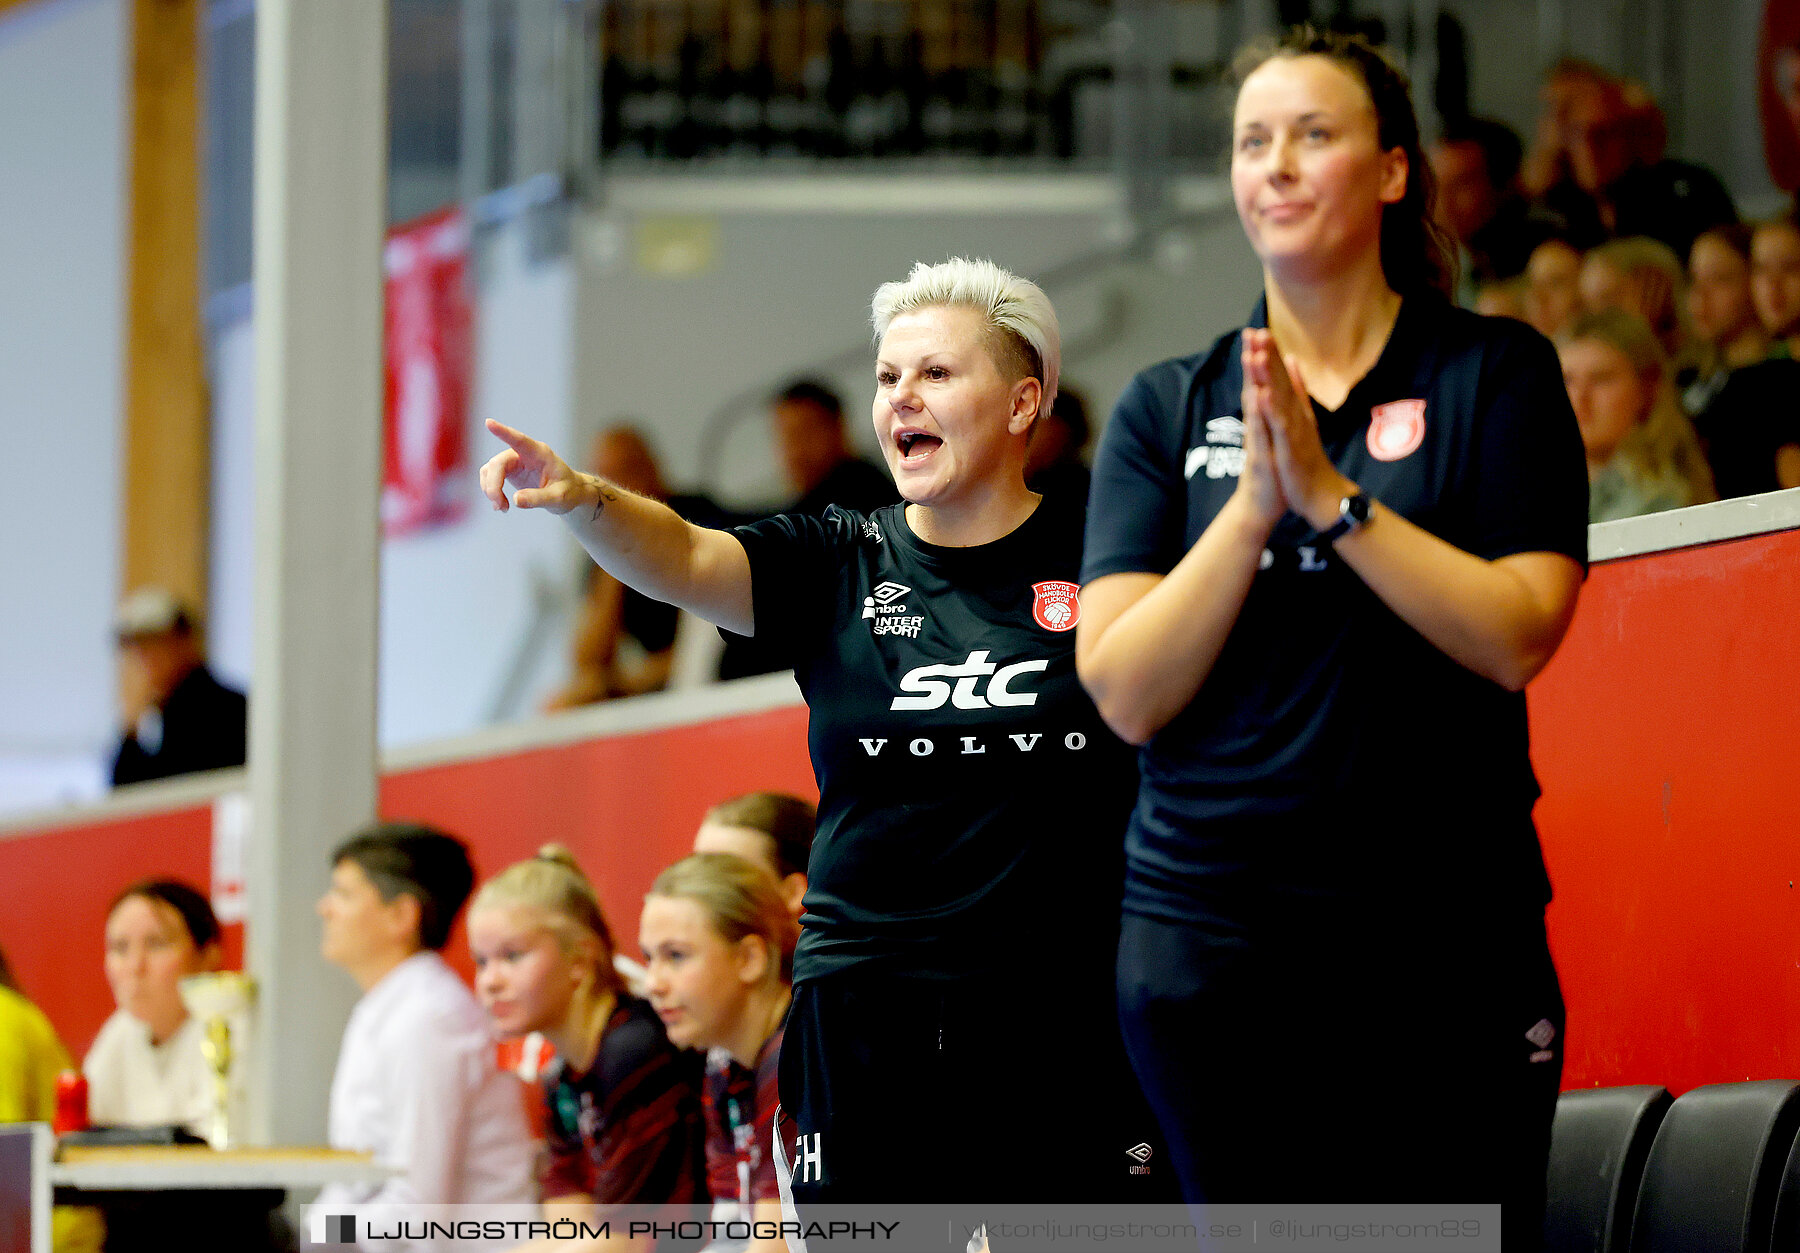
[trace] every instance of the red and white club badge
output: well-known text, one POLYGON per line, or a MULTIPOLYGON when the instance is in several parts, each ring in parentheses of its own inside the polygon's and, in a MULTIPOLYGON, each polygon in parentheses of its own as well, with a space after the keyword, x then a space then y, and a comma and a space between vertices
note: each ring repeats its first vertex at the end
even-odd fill
POLYGON ((1036 622, 1047 630, 1061 632, 1073 629, 1080 619, 1079 588, 1077 584, 1063 581, 1048 581, 1033 585, 1034 596, 1033 613, 1036 622))
POLYGON ((1418 449, 1424 437, 1426 400, 1422 399, 1406 399, 1378 405, 1372 409, 1367 438, 1367 447, 1370 454, 1379 461, 1397 461, 1418 449))

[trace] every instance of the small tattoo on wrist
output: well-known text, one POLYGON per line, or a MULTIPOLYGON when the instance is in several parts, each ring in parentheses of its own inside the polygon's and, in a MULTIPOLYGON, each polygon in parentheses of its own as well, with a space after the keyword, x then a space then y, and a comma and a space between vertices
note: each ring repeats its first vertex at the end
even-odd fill
POLYGON ((597 495, 590 521, 597 521, 609 502, 615 501, 617 497, 603 486, 599 486, 597 490, 597 495))

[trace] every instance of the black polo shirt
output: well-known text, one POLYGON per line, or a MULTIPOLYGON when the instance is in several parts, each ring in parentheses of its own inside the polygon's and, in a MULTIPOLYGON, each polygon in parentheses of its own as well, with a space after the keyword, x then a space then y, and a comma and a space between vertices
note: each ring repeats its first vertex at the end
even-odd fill
MULTIPOLYGON (((1392 612, 1291 512, 1278 523, 1236 623, 1200 692, 1141 753, 1143 784, 1128 841, 1127 909, 1179 919, 1230 918, 1271 892, 1309 899, 1406 898, 1484 880, 1510 901, 1546 902, 1549 892, 1529 815, 1539 790, 1529 762, 1525 699, 1459 666, 1392 612)), ((1551 344, 1521 322, 1477 317, 1434 297, 1408 297, 1379 360, 1334 413, 1315 402, 1324 447, 1337 467, 1382 504, 1450 543, 1485 559, 1532 551, 1561 552, 1585 563, 1587 488, 1582 446, 1551 344)), ((1167 573, 1235 491, 1243 460, 1240 335, 1233 331, 1204 353, 1165 362, 1140 373, 1125 390, 1102 437, 1096 460, 1083 582, 1118 572, 1167 573)), ((1249 324, 1266 324, 1260 304, 1249 324)))
POLYGON ((1106 729, 1074 673, 1083 502, 1047 496, 1025 523, 999 541, 970 548, 943 548, 918 539, 899 504, 865 515, 833 506, 822 518, 792 513, 736 529, 752 564, 755 634, 779 648, 810 704, 809 747, 821 795, 795 977, 802 981, 860 966, 871 972, 946 978, 1004 970, 1028 953, 1040 965, 1045 928, 1055 930, 1060 949, 1107 954, 1117 926, 1123 831, 1135 786, 1130 751, 1106 729))

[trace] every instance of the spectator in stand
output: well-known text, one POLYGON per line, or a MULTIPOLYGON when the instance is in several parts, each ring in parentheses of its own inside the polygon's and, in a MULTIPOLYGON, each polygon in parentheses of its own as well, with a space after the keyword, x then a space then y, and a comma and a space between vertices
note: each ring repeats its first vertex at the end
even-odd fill
POLYGON ((112 763, 112 784, 117 786, 196 772, 243 765, 246 759, 247 703, 244 695, 220 683, 205 664, 195 620, 190 610, 166 590, 146 587, 129 596, 121 606, 114 624, 122 658, 121 680, 124 730, 112 763))
POLYGON ((1795 403, 1800 394, 1800 362, 1775 358, 1735 369, 1693 422, 1714 473, 1719 497, 1730 498, 1800 487, 1800 411, 1795 403))
MULTIPOLYGON (((787 1011, 792 998, 792 962, 799 928, 765 869, 730 853, 702 852, 679 861, 659 874, 645 900, 639 928, 649 999, 665 1025, 671 1044, 708 1053, 703 1098, 707 1174, 716 1223, 780 1222, 782 1211, 774 1144, 779 1062, 787 1011)), ((721 1239, 708 1246, 707 1253, 786 1253, 786 1245, 777 1234, 746 1240, 721 1239)))
POLYGON ((696 834, 693 849, 695 853, 731 853, 768 870, 793 916, 798 920, 808 882, 808 866, 816 825, 816 807, 801 798, 780 792, 756 791, 721 802, 706 813, 696 834))
POLYGON ((1639 236, 1606 241, 1584 255, 1578 281, 1584 313, 1612 308, 1639 315, 1649 324, 1671 361, 1680 361, 1687 348, 1688 335, 1683 315, 1685 275, 1679 258, 1666 245, 1655 239, 1639 236))
POLYGON ((1462 263, 1462 302, 1470 305, 1479 287, 1522 275, 1534 248, 1557 232, 1558 222, 1533 207, 1518 186, 1523 147, 1517 133, 1503 123, 1487 118, 1466 117, 1447 120, 1443 134, 1429 152, 1438 184, 1438 223, 1458 242, 1462 263))
MULTIPOLYGON (((1749 240, 1749 290, 1757 324, 1735 334, 1735 352, 1724 345, 1725 331, 1720 331, 1710 389, 1693 421, 1710 461, 1720 495, 1726 499, 1800 486, 1800 363, 1792 359, 1800 348, 1800 229, 1791 218, 1780 218, 1757 226, 1749 240), (1770 359, 1733 365, 1749 357, 1763 343, 1770 359)), ((1696 272, 1704 257, 1722 273, 1720 307, 1733 309, 1730 282, 1742 269, 1742 231, 1704 236, 1695 244, 1696 272)), ((1718 314, 1718 324, 1727 327, 1742 322, 1741 311, 1735 317, 1718 314)), ((1704 390, 1699 383, 1689 393, 1704 390)))
POLYGON ((430 827, 384 822, 358 832, 333 852, 329 889, 317 904, 323 923, 322 955, 351 974, 363 992, 347 1023, 330 1093, 329 1132, 332 1147, 365 1151, 400 1173, 380 1184, 329 1184, 318 1203, 357 1205, 373 1216, 385 1205, 531 1204, 538 1198, 532 1180, 535 1153, 516 1080, 498 1069, 487 1019, 468 988, 440 955, 473 884, 473 870, 462 842, 430 827))
POLYGON ((1086 501, 1091 475, 1083 456, 1091 429, 1085 397, 1079 390, 1062 383, 1047 419, 1033 433, 1025 471, 1028 488, 1041 494, 1063 496, 1086 501))
POLYGON ((1580 252, 1564 239, 1550 239, 1534 249, 1527 267, 1525 292, 1523 298, 1524 320, 1548 338, 1555 339, 1580 312, 1579 278, 1582 259, 1580 252))
MULTIPOLYGON (((547 712, 660 690, 667 685, 672 668, 679 610, 641 595, 588 562, 585 591, 572 640, 571 675, 568 684, 544 702, 547 712)), ((686 518, 694 511, 672 500, 658 463, 642 432, 633 425, 616 425, 596 436, 589 460, 593 471, 640 495, 669 504, 686 518)))
POLYGON ((852 454, 845 433, 842 403, 838 395, 816 380, 800 379, 789 384, 771 400, 771 415, 785 476, 796 497, 782 512, 822 516, 831 504, 867 513, 898 499, 892 480, 882 469, 852 454))
POLYGON ((1577 102, 1602 90, 1608 79, 1607 73, 1595 64, 1579 58, 1568 57, 1558 61, 1545 73, 1540 92, 1540 108, 1532 146, 1521 167, 1521 185, 1526 195, 1538 200, 1545 198, 1552 190, 1571 181, 1571 150, 1574 145, 1575 114, 1577 102))
POLYGON ((1540 203, 1567 222, 1571 240, 1585 249, 1610 238, 1646 235, 1660 240, 1684 257, 1699 233, 1712 226, 1737 220, 1735 205, 1716 175, 1703 167, 1663 156, 1666 127, 1660 110, 1641 88, 1607 76, 1596 80, 1589 75, 1569 98, 1566 117, 1567 177, 1544 192, 1540 203))
POLYGON ((1759 224, 1753 234, 1751 248, 1751 286, 1753 301, 1759 320, 1772 341, 1770 355, 1800 359, 1800 224, 1793 216, 1784 216, 1759 224))
POLYGON ((1686 377, 1678 377, 1684 411, 1697 416, 1719 391, 1732 371, 1763 360, 1769 352, 1769 337, 1759 321, 1751 293, 1751 227, 1742 223, 1716 227, 1699 235, 1690 253, 1687 308, 1696 350, 1692 369, 1686 377))
POLYGON ((1711 476, 1694 430, 1676 400, 1666 358, 1648 324, 1638 315, 1610 309, 1581 315, 1558 344, 1565 383, 1581 431, 1589 474, 1589 522, 1603 522, 1687 506, 1716 499, 1711 476))
POLYGON ((102 1027, 82 1065, 90 1084, 89 1113, 95 1124, 149 1126, 181 1123, 197 1135, 205 1135, 212 1108, 212 1070, 204 1056, 200 1022, 188 1013, 178 986, 185 976, 217 969, 221 958, 220 926, 205 896, 183 881, 157 878, 133 884, 120 893, 108 911, 105 927, 105 972, 117 1009, 102 1027))
MULTIPOLYGON (((795 500, 779 512, 822 517, 833 504, 866 514, 899 499, 892 480, 884 470, 852 454, 846 436, 841 398, 827 386, 814 379, 793 380, 770 400, 770 413, 783 470, 795 500)), ((768 642, 727 634, 719 670, 720 679, 732 679, 786 668, 768 642)), ((704 519, 694 519, 702 525, 713 525, 704 519)))

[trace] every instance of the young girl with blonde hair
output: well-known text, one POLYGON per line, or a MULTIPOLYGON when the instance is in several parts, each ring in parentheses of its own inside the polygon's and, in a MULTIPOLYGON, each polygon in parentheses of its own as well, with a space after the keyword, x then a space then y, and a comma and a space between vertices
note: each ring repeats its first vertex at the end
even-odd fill
POLYGON ((566 849, 547 844, 537 856, 507 868, 478 891, 467 924, 479 998, 502 1035, 540 1031, 556 1049, 558 1059, 544 1075, 549 1156, 542 1175, 543 1198, 550 1216, 588 1217, 593 1205, 692 1203, 704 1199, 698 1060, 671 1043, 651 1006, 629 994, 613 964, 612 935, 593 888, 566 849))
MULTIPOLYGON (((771 1147, 778 1096, 778 1061, 792 988, 792 960, 799 929, 773 878, 764 868, 731 853, 703 852, 692 855, 662 871, 647 897, 639 926, 648 995, 673 1043, 709 1051, 704 1094, 707 1175, 714 1202, 714 1218, 723 1221, 780 1220, 779 1188, 771 1147)), ((750 1242, 749 1253, 777 1253, 783 1246, 779 1240, 750 1242)))

